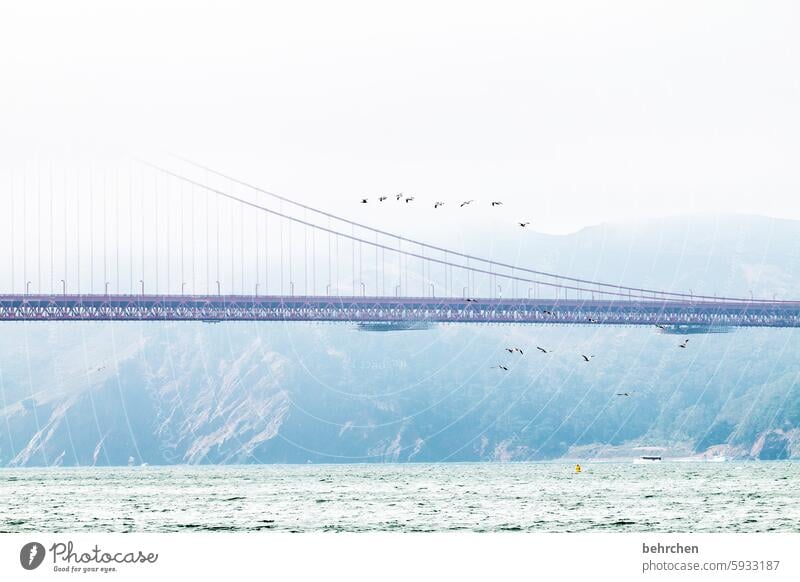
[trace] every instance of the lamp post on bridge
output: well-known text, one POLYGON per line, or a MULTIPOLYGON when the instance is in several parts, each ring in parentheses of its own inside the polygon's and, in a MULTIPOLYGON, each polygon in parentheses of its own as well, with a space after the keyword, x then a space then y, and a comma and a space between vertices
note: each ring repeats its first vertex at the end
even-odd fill
POLYGON ((290 288, 290 296, 294 296, 294 285, 293 281, 291 281, 289 282, 290 288))
POLYGON ((221 285, 219 280, 216 281, 216 282, 218 294, 219 295, 221 296, 221 285))
POLYGON ((105 283, 105 296, 108 296, 109 294, 109 284, 110 284, 107 280, 105 283))
POLYGON ((62 284, 62 294, 65 295, 66 295, 66 281, 63 279, 59 280, 62 284))
POLYGON ((182 282, 181 289, 181 295, 184 295, 185 293, 185 288, 187 284, 186 282, 182 282))
POLYGON ((141 295, 143 296, 145 293, 145 287, 144 280, 139 280, 139 282, 141 286, 141 295))
POLYGON ((259 284, 260 283, 256 283, 255 286, 255 294, 256 298, 258 296, 259 284))
POLYGON ((432 298, 435 298, 435 288, 434 283, 430 283, 431 295, 432 298))
POLYGON ((497 284, 498 294, 498 298, 502 299, 502 286, 499 284, 497 284))
POLYGON ((331 284, 327 284, 326 287, 326 296, 330 296, 330 292, 331 284))
POLYGON ((30 286, 32 283, 31 281, 27 281, 26 284, 26 295, 29 295, 30 293, 30 286))
POLYGON ((396 297, 399 297, 400 295, 400 285, 396 285, 395 288, 395 293, 396 297))

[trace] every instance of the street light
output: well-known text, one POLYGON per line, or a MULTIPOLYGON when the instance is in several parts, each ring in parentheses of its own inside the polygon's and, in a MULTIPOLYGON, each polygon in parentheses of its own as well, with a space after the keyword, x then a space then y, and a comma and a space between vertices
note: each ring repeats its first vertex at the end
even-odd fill
POLYGON ((181 289, 181 294, 183 295, 185 292, 185 287, 187 284, 186 282, 182 282, 181 289))
POLYGON ((105 295, 108 296, 109 294, 109 282, 105 282, 105 295))
POLYGON ((362 297, 365 297, 366 292, 365 288, 365 284, 362 280, 362 282, 360 282, 362 293, 362 297))
POLYGON ((65 295, 66 295, 66 281, 63 279, 59 280, 62 284, 62 294, 65 295))
POLYGON ((218 295, 221 295, 221 286, 220 281, 217 280, 216 282, 218 293, 218 295))
POLYGON ((143 296, 145 292, 145 287, 144 280, 139 280, 139 282, 141 285, 141 295, 143 296))
POLYGON ((31 281, 27 281, 26 284, 26 295, 30 294, 30 286, 32 282, 31 281))
POLYGON ((430 283, 431 293, 431 297, 434 298, 435 298, 435 287, 433 283, 430 283))

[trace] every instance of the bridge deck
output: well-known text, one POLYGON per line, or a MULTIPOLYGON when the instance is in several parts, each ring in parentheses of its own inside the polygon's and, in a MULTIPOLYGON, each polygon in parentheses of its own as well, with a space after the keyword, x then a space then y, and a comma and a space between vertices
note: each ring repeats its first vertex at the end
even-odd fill
POLYGON ((165 295, 0 295, 0 321, 254 321, 395 322, 506 323, 590 324, 597 325, 687 325, 749 327, 800 327, 800 302, 774 301, 664 301, 660 300, 496 299, 477 298, 469 301, 459 298, 339 296, 320 297, 316 296, 165 295))

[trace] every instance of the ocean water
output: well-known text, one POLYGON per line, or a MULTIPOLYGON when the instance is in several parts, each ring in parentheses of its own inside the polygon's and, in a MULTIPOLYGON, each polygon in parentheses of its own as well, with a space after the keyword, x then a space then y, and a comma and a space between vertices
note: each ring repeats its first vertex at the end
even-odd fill
POLYGON ((106 532, 271 531, 313 532, 318 531, 533 531, 556 532, 616 531, 679 532, 800 532, 800 464, 789 462, 748 462, 714 463, 667 462, 644 464, 598 463, 585 465, 582 474, 575 474, 573 464, 559 463, 256 466, 0 469, 0 532, 44 531, 49 532, 101 531, 106 532))

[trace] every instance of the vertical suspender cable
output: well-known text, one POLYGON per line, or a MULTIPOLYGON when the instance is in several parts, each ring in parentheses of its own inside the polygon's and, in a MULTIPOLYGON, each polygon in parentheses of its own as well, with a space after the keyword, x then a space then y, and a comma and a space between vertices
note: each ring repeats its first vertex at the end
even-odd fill
POLYGON ((42 288, 41 246, 41 221, 42 216, 41 205, 41 165, 37 161, 37 209, 36 222, 37 244, 37 289, 39 294, 41 294, 42 288))
POLYGON ((64 241, 64 271, 63 269, 64 277, 64 292, 66 295, 66 291, 68 283, 68 232, 67 199, 68 195, 67 188, 67 172, 66 165, 63 169, 63 197, 64 241))
POLYGON ((170 187, 170 176, 165 176, 165 200, 166 204, 165 221, 166 255, 166 295, 170 294, 172 290, 171 283, 171 230, 170 228, 172 215, 171 210, 170 187))
POLYGON ((14 173, 12 168, 10 176, 11 177, 10 190, 10 194, 11 198, 10 203, 10 208, 11 212, 10 217, 10 230, 11 268, 11 294, 13 294, 15 289, 15 221, 16 223, 15 210, 14 173))
POLYGON ((158 174, 154 173, 154 192, 153 196, 154 202, 154 213, 155 235, 154 239, 155 247, 154 257, 155 271, 155 289, 156 295, 158 295, 159 289, 159 239, 158 232, 159 234, 158 214, 159 202, 157 193, 158 187, 158 174))
POLYGON ((119 207, 120 203, 119 182, 119 171, 118 167, 115 171, 115 194, 114 198, 115 214, 115 243, 116 259, 115 263, 116 271, 116 293, 121 294, 120 285, 120 232, 119 207))
POLYGON ((244 232, 245 228, 244 219, 244 204, 239 204, 240 214, 240 261, 241 291, 242 295, 246 295, 245 286, 245 272, 244 249, 244 232))
POLYGON ((134 232, 133 191, 133 166, 131 162, 129 167, 128 178, 128 202, 129 224, 129 291, 132 296, 134 293, 133 285, 134 275, 134 232))
POLYGON ((107 178, 106 171, 102 170, 102 210, 103 214, 102 218, 103 230, 103 290, 107 289, 108 274, 107 257, 107 239, 108 235, 107 230, 107 178))
POLYGON ((54 215, 53 217, 54 205, 53 199, 54 197, 53 172, 52 161, 49 168, 49 208, 50 230, 50 294, 53 295, 54 291, 54 215))
MULTIPOLYGON (((308 296, 308 249, 307 232, 307 228, 304 224, 303 228, 304 250, 304 295, 308 296)), ((304 208, 304 220, 307 220, 306 210, 304 208)))

